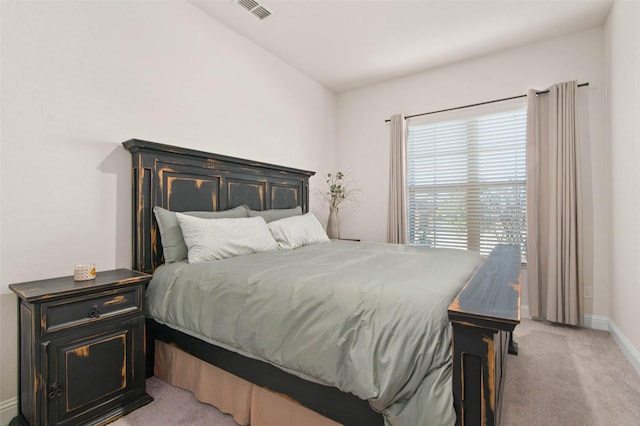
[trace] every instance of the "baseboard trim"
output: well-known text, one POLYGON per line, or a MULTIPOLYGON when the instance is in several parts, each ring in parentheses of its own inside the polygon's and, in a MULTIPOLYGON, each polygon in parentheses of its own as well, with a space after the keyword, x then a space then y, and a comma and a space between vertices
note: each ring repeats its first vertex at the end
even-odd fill
POLYGON ((624 335, 614 322, 609 318, 609 331, 613 338, 624 355, 634 368, 640 375, 640 354, 638 351, 624 335))
MULTIPOLYGON (((608 317, 598 315, 588 314, 583 314, 583 327, 598 330, 609 331, 609 323, 610 321, 608 317)), ((520 310, 521 314, 521 318, 531 318, 528 305, 521 305, 520 310)))
POLYGON ((13 398, 5 401, 0 401, 0 425, 8 425, 13 418, 18 414, 18 409, 17 398, 13 398))
POLYGON ((529 309, 528 305, 521 305, 520 310, 520 317, 523 318, 530 318, 529 309))
POLYGON ((583 327, 593 329, 606 331, 610 331, 609 326, 610 320, 608 317, 597 315, 588 314, 584 314, 583 319, 583 327))

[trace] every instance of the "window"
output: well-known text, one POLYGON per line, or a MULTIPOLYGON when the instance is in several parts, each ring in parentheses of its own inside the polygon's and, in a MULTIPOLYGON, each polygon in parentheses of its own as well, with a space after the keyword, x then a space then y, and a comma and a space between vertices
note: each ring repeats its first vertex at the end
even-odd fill
POLYGON ((526 107, 523 100, 517 102, 501 103, 489 107, 466 109, 462 114, 458 111, 454 115, 435 114, 419 122, 413 119, 408 122, 407 170, 408 174, 408 243, 433 247, 445 247, 475 250, 487 255, 497 243, 520 243, 524 260, 526 257, 526 107))

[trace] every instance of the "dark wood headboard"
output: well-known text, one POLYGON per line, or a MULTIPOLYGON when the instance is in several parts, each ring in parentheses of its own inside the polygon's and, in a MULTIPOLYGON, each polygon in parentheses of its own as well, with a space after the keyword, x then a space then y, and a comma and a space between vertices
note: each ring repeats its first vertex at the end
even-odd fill
POLYGON ((255 210, 294 208, 301 205, 303 212, 308 212, 309 194, 308 180, 315 172, 274 165, 136 139, 123 142, 124 147, 132 153, 133 269, 151 274, 162 262, 162 247, 156 222, 153 213, 153 207, 158 206, 174 211, 214 211, 230 209, 244 204, 255 210))

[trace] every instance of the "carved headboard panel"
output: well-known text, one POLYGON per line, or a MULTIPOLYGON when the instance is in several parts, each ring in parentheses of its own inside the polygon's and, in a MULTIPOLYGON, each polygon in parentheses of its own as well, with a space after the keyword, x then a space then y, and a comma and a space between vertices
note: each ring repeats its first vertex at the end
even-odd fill
POLYGON ((309 195, 308 180, 315 172, 285 167, 140 140, 132 139, 122 143, 132 154, 133 233, 133 269, 151 274, 162 262, 162 247, 156 222, 153 213, 153 206, 159 206, 174 211, 206 210, 211 211, 224 210, 245 204, 254 210, 293 208, 300 205, 304 212, 308 211, 309 195))

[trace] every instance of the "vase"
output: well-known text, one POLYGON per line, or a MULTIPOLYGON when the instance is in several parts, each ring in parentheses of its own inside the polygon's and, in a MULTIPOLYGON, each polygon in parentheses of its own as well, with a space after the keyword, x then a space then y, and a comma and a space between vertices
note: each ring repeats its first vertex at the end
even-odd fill
POLYGON ((338 207, 330 207, 330 211, 327 226, 327 234, 330 239, 340 239, 340 234, 338 216, 338 207))

